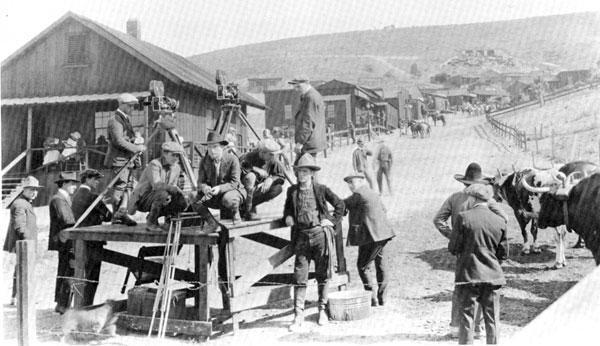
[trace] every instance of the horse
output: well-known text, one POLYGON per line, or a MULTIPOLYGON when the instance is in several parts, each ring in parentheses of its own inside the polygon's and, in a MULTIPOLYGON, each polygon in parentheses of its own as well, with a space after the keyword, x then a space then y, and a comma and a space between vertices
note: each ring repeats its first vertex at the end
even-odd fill
POLYGON ((414 120, 410 120, 408 124, 411 129, 412 134, 413 138, 417 138, 419 136, 422 138, 424 138, 426 134, 428 138, 429 137, 431 129, 429 124, 423 122, 419 122, 414 120))
POLYGON ((427 115, 433 120, 434 124, 434 126, 437 126, 437 121, 442 121, 444 127, 445 125, 446 127, 446 119, 445 115, 437 112, 431 112, 427 115))

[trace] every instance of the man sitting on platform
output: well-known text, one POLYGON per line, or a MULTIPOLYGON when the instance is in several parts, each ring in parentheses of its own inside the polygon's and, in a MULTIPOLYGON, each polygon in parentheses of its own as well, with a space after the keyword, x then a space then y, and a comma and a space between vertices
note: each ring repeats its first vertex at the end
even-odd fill
POLYGON ((128 213, 132 215, 137 211, 148 212, 146 228, 149 231, 154 231, 159 232, 164 230, 158 225, 158 218, 162 216, 173 216, 187 208, 187 204, 183 192, 177 185, 181 170, 179 166, 179 159, 184 150, 178 143, 172 142, 166 142, 162 144, 162 156, 151 161, 143 173, 138 184, 132 193, 132 197, 128 205, 128 213))
POLYGON ((221 209, 221 219, 224 218, 223 212, 231 214, 234 223, 241 221, 239 210, 241 204, 246 196, 246 192, 240 181, 241 170, 238 158, 232 154, 224 152, 224 148, 228 145, 227 141, 219 139, 219 133, 212 131, 207 135, 207 142, 201 144, 208 146, 207 153, 202 160, 200 164, 198 176, 198 193, 192 207, 206 222, 204 230, 207 233, 213 233, 218 230, 219 225, 212 215, 208 208, 221 209))
POLYGON ((275 155, 281 153, 280 146, 274 140, 268 139, 263 139, 258 144, 258 148, 244 155, 240 158, 240 162, 242 170, 242 182, 247 193, 247 196, 243 206, 243 218, 248 221, 260 219, 256 213, 256 206, 262 203, 273 199, 281 194, 285 180, 285 170, 281 162, 276 159, 275 155))

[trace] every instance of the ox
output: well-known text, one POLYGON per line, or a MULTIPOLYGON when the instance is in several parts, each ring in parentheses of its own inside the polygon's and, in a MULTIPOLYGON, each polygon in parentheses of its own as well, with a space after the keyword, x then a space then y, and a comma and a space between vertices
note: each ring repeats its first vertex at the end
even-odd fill
POLYGON ((539 205, 535 199, 535 194, 530 192, 523 187, 522 179, 531 179, 536 171, 529 169, 523 169, 508 175, 502 175, 498 170, 498 175, 495 177, 493 185, 494 191, 494 199, 500 203, 504 201, 512 208, 516 219, 520 227, 523 239, 523 243, 522 254, 528 254, 532 251, 537 254, 541 251, 537 243, 538 228, 537 223, 537 207, 534 211, 534 207, 539 205), (528 223, 531 223, 530 230, 533 242, 531 244, 527 228, 528 223))
POLYGON ((558 176, 563 184, 545 184, 541 186, 524 185, 528 190, 541 194, 540 202, 539 223, 540 228, 565 226, 567 230, 576 232, 585 242, 587 246, 592 252, 596 264, 600 266, 600 172, 598 172, 598 166, 590 162, 582 161, 576 161, 567 164, 560 168, 558 176))
POLYGON ((429 137, 431 129, 429 124, 422 122, 418 122, 414 120, 410 120, 408 124, 411 129, 412 134, 413 138, 419 137, 424 138, 426 134, 428 138, 429 137))

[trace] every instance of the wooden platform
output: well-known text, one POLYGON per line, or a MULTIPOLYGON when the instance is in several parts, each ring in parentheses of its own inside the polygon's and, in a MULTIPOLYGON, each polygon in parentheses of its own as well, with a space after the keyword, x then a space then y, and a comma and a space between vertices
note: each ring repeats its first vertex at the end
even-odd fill
MULTIPOLYGON (((274 270, 293 256, 293 250, 289 240, 272 234, 274 230, 290 229, 281 222, 281 216, 270 216, 258 221, 242 222, 234 224, 227 220, 221 221, 221 232, 208 235, 200 232, 200 225, 181 229, 180 244, 194 245, 194 272, 176 268, 175 279, 196 283, 196 288, 190 291, 194 299, 194 320, 168 320, 167 332, 209 336, 213 333, 209 305, 208 274, 217 264, 223 305, 231 314, 234 333, 238 328, 237 314, 245 310, 292 298, 292 273, 273 274, 274 270), (241 237, 275 248, 277 252, 266 258, 258 258, 252 272, 236 273, 235 241, 241 237), (267 286, 251 288, 269 282, 267 286)), ((167 232, 150 232, 145 229, 145 224, 141 223, 133 227, 118 225, 105 225, 63 230, 65 237, 74 241, 75 253, 75 278, 85 278, 85 264, 89 256, 94 256, 102 261, 128 268, 133 271, 138 271, 143 267, 144 272, 160 275, 162 268, 161 264, 107 249, 95 250, 88 248, 87 242, 91 241, 124 242, 164 244, 167 239, 167 232)), ((336 275, 331 281, 331 286, 345 286, 349 281, 343 249, 341 224, 336 235, 336 248, 338 268, 336 275)), ((149 328, 149 318, 124 314, 121 317, 123 323, 139 329, 149 328)), ((81 294, 75 294, 75 306, 81 306, 81 294)), ((86 286, 79 283, 77 290, 82 293, 86 286)))

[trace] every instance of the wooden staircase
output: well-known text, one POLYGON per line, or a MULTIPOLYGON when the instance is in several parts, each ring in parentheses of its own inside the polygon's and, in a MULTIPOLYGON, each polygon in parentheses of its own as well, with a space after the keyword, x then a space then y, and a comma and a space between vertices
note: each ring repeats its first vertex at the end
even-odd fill
POLYGON ((7 208, 22 191, 21 183, 26 174, 7 174, 2 177, 2 201, 3 209, 7 208))

